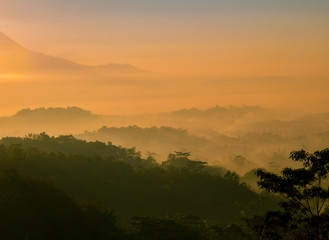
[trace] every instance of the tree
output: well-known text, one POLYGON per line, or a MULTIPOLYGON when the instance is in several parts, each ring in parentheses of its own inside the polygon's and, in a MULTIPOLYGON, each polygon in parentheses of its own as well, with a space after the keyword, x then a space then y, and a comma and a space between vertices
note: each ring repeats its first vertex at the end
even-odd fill
POLYGON ((329 148, 325 149, 311 154, 303 150, 290 152, 290 160, 301 163, 303 167, 295 169, 290 168, 286 168, 281 171, 281 175, 267 172, 263 170, 259 170, 255 173, 261 180, 257 182, 260 188, 272 193, 279 194, 284 200, 281 204, 285 220, 290 220, 286 227, 290 233, 289 240, 293 235, 298 236, 298 239, 304 239, 325 240, 329 239, 329 207, 328 203, 329 197, 329 191, 326 180, 328 179, 329 171, 329 148))
POLYGON ((145 217, 134 217, 131 223, 136 233, 132 237, 132 239, 143 240, 205 240, 209 239, 205 236, 204 237, 202 230, 205 230, 204 222, 192 216, 180 216, 168 217, 163 218, 145 217))
POLYGON ((233 172, 229 171, 227 171, 224 176, 224 178, 235 182, 239 183, 240 179, 239 175, 234 171, 233 172))
POLYGON ((190 159, 191 153, 189 152, 179 152, 175 151, 174 155, 173 153, 168 155, 168 159, 162 163, 162 166, 169 168, 174 168, 182 170, 186 170, 196 172, 201 170, 206 167, 207 163, 208 162, 199 161, 195 161, 190 159))
POLYGON ((285 212, 275 211, 269 211, 263 216, 259 215, 255 215, 251 218, 247 218, 246 221, 247 225, 251 231, 256 237, 257 240, 279 240, 283 239, 286 234, 287 227, 289 223, 290 216, 285 212))
POLYGON ((41 240, 45 239, 52 240, 58 239, 65 240, 77 239, 82 240, 94 240, 123 239, 124 235, 116 226, 116 219, 111 211, 92 204, 86 204, 82 206, 68 196, 67 194, 53 186, 43 180, 36 179, 20 175, 14 170, 0 171, 0 239, 5 239, 9 240, 16 239, 26 239, 41 240))

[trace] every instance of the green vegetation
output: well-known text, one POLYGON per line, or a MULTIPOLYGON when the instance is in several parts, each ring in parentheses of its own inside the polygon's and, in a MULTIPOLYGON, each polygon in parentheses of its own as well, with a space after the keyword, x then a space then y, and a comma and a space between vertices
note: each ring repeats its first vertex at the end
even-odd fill
POLYGON ((328 202, 329 148, 311 154, 303 150, 292 152, 290 158, 302 167, 296 169, 286 168, 279 175, 260 169, 246 174, 244 178, 252 178, 254 172, 260 179, 258 186, 270 193, 252 191, 249 186, 241 181, 237 173, 210 166, 204 161, 192 160, 190 152, 176 152, 169 154, 167 160, 161 163, 156 162, 151 153, 145 158, 133 148, 126 148, 100 142, 88 142, 69 136, 51 137, 44 133, 21 138, 3 138, 0 142, 0 239, 103 239, 152 240, 223 240, 284 239, 327 240, 329 235, 329 207, 328 202), (281 200, 281 208, 277 205, 281 200))
POLYGON ((24 148, 31 150, 30 148, 35 148, 39 150, 44 151, 48 153, 61 153, 71 155, 81 155, 89 157, 95 156, 113 160, 125 162, 132 166, 136 168, 140 168, 153 166, 155 164, 154 160, 150 159, 144 159, 141 157, 141 153, 136 151, 135 148, 126 148, 115 146, 110 143, 106 144, 98 141, 94 142, 88 142, 81 140, 79 140, 70 135, 55 137, 51 137, 44 133, 39 134, 29 134, 26 138, 8 137, 4 138, 0 140, 0 144, 7 146, 15 145, 18 147, 22 146, 24 148))
MULTIPOLYGON (((57 136, 71 134, 80 139, 91 141, 112 142, 112 144, 126 148, 136 147, 144 156, 149 152, 157 154, 152 157, 161 162, 167 159, 167 155, 176 151, 191 152, 194 159, 207 162, 211 165, 217 165, 237 172, 242 175, 253 169, 262 168, 278 173, 280 169, 287 166, 287 159, 291 150, 304 148, 310 152, 324 147, 323 143, 329 142, 329 113, 306 114, 283 111, 276 111, 259 107, 248 106, 223 108, 219 106, 203 110, 188 109, 172 112, 153 114, 145 114, 130 116, 98 115, 77 107, 24 109, 12 116, 0 117, 0 137, 12 136, 21 137, 31 133, 47 132, 48 134, 57 136)), ((256 182, 247 182, 256 188, 256 182)), ((90 154, 87 150, 82 154, 90 154)), ((289 167, 295 167, 292 163, 289 167)))
POLYGON ((0 170, 3 176, 0 180, 2 206, 0 213, 3 219, 4 239, 45 239, 46 235, 58 229, 58 235, 53 235, 55 239, 118 239, 122 238, 133 239, 250 239, 243 222, 243 217, 247 214, 256 212, 260 214, 275 207, 278 202, 275 198, 251 191, 247 185, 239 182, 239 176, 233 172, 224 173, 220 170, 207 166, 206 162, 191 160, 190 153, 176 152, 169 155, 167 160, 160 164, 155 162, 151 155, 144 159, 137 151, 99 142, 89 142, 78 140, 71 136, 51 137, 43 133, 38 135, 31 135, 25 138, 3 138, 0 143, 0 170), (16 225, 23 225, 16 234, 13 230, 16 225), (72 232, 66 227, 72 225, 72 232), (30 222, 25 228, 24 221, 30 222), (11 220, 4 223, 7 218, 11 220), (114 217, 113 210, 118 220, 114 217))
POLYGON ((258 236, 258 239, 308 239, 321 240, 328 239, 329 235, 329 191, 328 187, 329 165, 329 148, 315 152, 311 154, 303 150, 291 152, 290 158, 294 161, 301 163, 303 167, 297 169, 287 168, 283 169, 280 175, 267 172, 263 170, 258 170, 257 175, 261 178, 258 183, 261 188, 273 193, 279 194, 285 200, 281 202, 282 211, 271 211, 262 217, 256 216, 248 222, 258 236))
POLYGON ((93 205, 81 205, 77 203, 69 197, 63 192, 48 184, 47 182, 20 175, 15 171, 2 171, 0 177, 0 239, 31 239, 35 240, 52 239, 123 239, 123 233, 116 227, 116 220, 112 212, 93 205))

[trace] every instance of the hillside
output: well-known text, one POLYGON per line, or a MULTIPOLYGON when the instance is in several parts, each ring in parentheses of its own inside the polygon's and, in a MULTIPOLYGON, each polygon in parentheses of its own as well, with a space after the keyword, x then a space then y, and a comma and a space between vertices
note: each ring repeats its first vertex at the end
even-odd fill
POLYGON ((64 190, 79 201, 101 202, 105 207, 113 209, 120 218, 128 219, 134 216, 144 216, 157 217, 172 216, 176 214, 194 215, 209 219, 218 219, 221 223, 226 224, 241 222, 242 211, 259 212, 275 207, 277 203, 275 199, 264 195, 263 197, 252 191, 233 174, 229 173, 224 176, 218 173, 210 172, 204 167, 204 163, 191 160, 188 156, 180 153, 172 154, 170 159, 164 164, 158 164, 150 160, 140 157, 138 153, 131 149, 127 149, 99 142, 88 142, 75 139, 71 136, 51 137, 44 134, 22 138, 5 138, 0 141, 0 171, 7 169, 16 169, 19 173, 27 176, 45 179, 57 187, 64 190), (188 164, 182 165, 176 165, 184 161, 188 164))
POLYGON ((83 74, 105 74, 132 73, 141 73, 143 71, 129 64, 109 64, 97 66, 91 66, 79 64, 65 59, 51 56, 46 54, 33 52, 20 45, 8 37, 4 34, 0 32, 0 74, 50 74, 48 73, 57 74, 66 74, 70 73, 83 74))
POLYGON ((25 109, 18 111, 15 115, 7 117, 0 117, 0 136, 23 136, 32 133, 49 132, 53 134, 71 134, 78 133, 87 129, 93 129, 97 126, 102 126, 102 118, 90 112, 77 107, 68 107, 66 108, 47 108, 25 109))
POLYGON ((203 110, 197 109, 187 109, 174 112, 129 116, 114 116, 98 115, 77 107, 24 109, 12 116, 0 118, 0 136, 22 137, 30 133, 34 134, 44 132, 53 135, 63 135, 72 134, 78 138, 90 141, 97 141, 108 142, 128 148, 136 147, 141 152, 143 156, 152 154, 159 163, 166 160, 168 155, 174 151, 191 152, 195 158, 238 172, 242 174, 258 167, 276 171, 290 163, 286 161, 289 155, 290 151, 303 148, 309 151, 314 151, 325 147, 325 143, 329 141, 329 125, 327 113, 315 114, 310 114, 294 117, 282 116, 271 110, 257 107, 245 107, 224 108, 218 107, 203 110))

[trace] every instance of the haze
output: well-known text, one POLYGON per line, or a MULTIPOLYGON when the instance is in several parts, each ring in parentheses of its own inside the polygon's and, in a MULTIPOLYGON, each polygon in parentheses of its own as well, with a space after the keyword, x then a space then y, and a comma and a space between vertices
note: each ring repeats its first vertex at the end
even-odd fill
POLYGON ((2 0, 0 11, 0 31, 31 51, 38 52, 86 65, 130 64, 140 69, 157 74, 142 76, 121 76, 110 77, 88 76, 80 71, 79 76, 65 73, 60 75, 62 69, 57 69, 56 73, 45 75, 40 79, 34 76, 12 72, 1 74, 1 87, 5 102, 1 103, 2 113, 7 115, 12 114, 24 107, 54 106, 81 106, 99 113, 126 114, 158 111, 159 109, 169 111, 187 107, 197 107, 206 108, 218 104, 222 106, 250 104, 278 107, 282 104, 312 110, 326 110, 328 99, 326 91, 329 73, 329 46, 328 17, 329 3, 325 1, 241 1, 197 1, 152 1, 148 0, 134 1, 77 1, 73 0, 65 1, 34 0, 30 1, 2 0), (80 78, 79 85, 69 80, 80 78), (58 79, 50 84, 46 81, 54 78, 58 79), (66 87, 59 79, 66 79, 66 87))
POLYGON ((197 158, 237 170, 246 171, 253 167, 265 167, 268 162, 258 155, 263 150, 270 156, 283 152, 279 157, 268 157, 274 161, 284 162, 291 148, 307 147, 312 150, 324 146, 320 143, 329 130, 325 117, 329 104, 329 37, 328 2, 324 1, 233 1, 167 1, 100 1, 63 1, 35 0, 27 2, 2 0, 0 11, 0 87, 2 100, 0 106, 2 119, 1 136, 23 136, 27 134, 45 132, 52 135, 71 134, 89 140, 111 141, 126 147, 136 147, 144 153, 148 151, 157 153, 163 161, 175 148, 186 151, 193 151, 197 158), (231 163, 232 157, 241 155, 254 163, 241 169, 231 163), (160 142, 156 145, 149 145, 148 141, 157 141, 152 137, 144 141, 140 135, 156 134, 169 143, 160 142), (225 139, 233 144, 224 147, 216 142, 225 139), (259 148, 259 143, 270 138, 269 144, 259 148), (249 148, 245 149, 244 141, 251 141, 249 148), (173 135, 169 140, 165 137, 168 131, 173 135), (136 136, 127 138, 126 134, 136 136))
POLYGON ((328 44, 329 34, 326 30, 329 26, 328 15, 329 5, 328 1, 311 1, 305 0, 279 1, 241 0, 234 1, 224 0, 217 1, 185 0, 175 1, 161 0, 157 1, 147 0, 112 0, 108 1, 98 0, 75 0, 61 1, 39 0, 24 1, 14 0, 2 0, 0 12, 0 29, 26 47, 35 51, 69 59, 79 63, 97 65, 111 62, 131 64, 155 72, 177 72, 187 74, 200 74, 205 75, 251 77, 270 76, 327 76, 329 72, 328 68, 329 52, 328 44))
POLYGON ((0 0, 0 239, 90 239, 196 240, 229 239, 241 240, 262 239, 329 239, 329 193, 328 189, 329 167, 329 0, 75 0, 0 0))

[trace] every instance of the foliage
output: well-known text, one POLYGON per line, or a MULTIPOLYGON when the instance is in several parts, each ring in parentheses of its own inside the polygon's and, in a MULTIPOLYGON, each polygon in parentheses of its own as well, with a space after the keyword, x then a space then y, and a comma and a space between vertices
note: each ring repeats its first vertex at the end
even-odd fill
POLYGON ((176 216, 167 216, 163 218, 145 217, 134 217, 131 222, 134 232, 133 239, 154 240, 194 240, 215 240, 219 239, 224 240, 252 240, 251 235, 245 232, 245 229, 240 225, 234 224, 224 227, 214 221, 211 221, 194 216, 174 215, 176 216))
POLYGON ((134 239, 153 240, 165 240, 169 239, 174 240, 205 240, 208 238, 202 235, 201 231, 185 221, 182 221, 182 219, 175 217, 158 218, 142 217, 135 217, 131 223, 134 227, 135 231, 135 235, 134 239))
POLYGON ((111 212, 89 205, 82 206, 78 204, 64 193, 44 181, 20 175, 16 171, 8 170, 1 173, 0 180, 0 238, 9 240, 14 239, 31 239, 35 240, 42 239, 79 239, 83 240, 100 239, 123 239, 124 235, 115 225, 115 218, 111 212))
MULTIPOLYGON (((129 161, 140 157, 132 157, 127 149, 100 143, 81 141, 69 136, 56 138, 43 135, 34 137, 36 139, 4 139, 7 145, 0 145, 0 170, 13 168, 25 175, 45 179, 66 192, 79 201, 90 201, 101 202, 105 207, 113 209, 121 219, 128 219, 133 215, 141 216, 160 217, 179 213, 185 215, 191 214, 210 219, 218 219, 224 224, 239 222, 243 210, 253 202, 260 202, 260 196, 235 179, 225 178, 218 174, 210 173, 192 165, 187 165, 185 170, 180 170, 176 168, 166 168, 156 164, 155 167, 136 168, 135 161, 130 166, 129 161), (100 156, 96 156, 96 150, 100 150, 100 156), (39 146, 43 149, 48 149, 47 152, 39 150, 39 146), (93 154, 84 154, 89 149, 93 154), (63 149, 66 153, 58 152, 63 149), (8 143, 22 143, 12 145, 8 143), (52 153, 52 149, 57 150, 52 153)), ((174 158, 185 158, 184 153, 176 153, 174 158)), ((274 203, 271 199, 267 199, 268 210, 274 203)))
POLYGON ((199 161, 195 161, 190 159, 191 153, 189 152, 177 152, 177 151, 173 154, 169 154, 168 157, 167 161, 163 162, 162 165, 163 166, 167 168, 177 169, 185 171, 200 171, 204 168, 206 167, 207 163, 205 162, 199 161))
POLYGON ((58 137, 49 136, 45 132, 40 134, 30 134, 24 138, 14 137, 6 137, 0 140, 0 144, 7 146, 16 145, 20 145, 26 148, 36 148, 42 151, 50 153, 55 153, 60 152, 66 154, 77 154, 87 156, 100 156, 104 158, 108 158, 113 160, 120 161, 128 163, 132 166, 137 169, 148 167, 152 167, 156 165, 156 163, 150 159, 143 159, 140 152, 139 152, 134 148, 125 148, 118 146, 113 145, 111 142, 105 143, 97 141, 93 142, 89 142, 82 140, 77 139, 71 135, 62 135, 58 137))
POLYGON ((178 215, 162 217, 133 217, 130 222, 125 224, 118 222, 113 212, 106 209, 98 205, 89 203, 85 204, 78 203, 62 191, 56 188, 44 180, 32 178, 18 174, 15 170, 8 170, 0 172, 0 238, 9 240, 26 239, 31 239, 35 240, 42 239, 54 239, 108 240, 112 239, 121 240, 211 240, 219 239, 226 240, 250 240, 250 237, 241 226, 235 224, 225 227, 223 227, 216 222, 190 215, 186 216, 182 215, 178 215))
POLYGON ((303 150, 292 152, 290 156, 291 160, 301 163, 303 167, 298 169, 286 168, 282 170, 281 175, 270 173, 263 170, 258 170, 257 173, 260 179, 258 183, 261 189, 264 189, 270 192, 278 194, 285 199, 281 204, 283 212, 280 218, 286 221, 278 221, 278 226, 289 231, 291 236, 298 236, 299 239, 328 239, 329 233, 329 207, 328 203, 329 197, 329 192, 327 179, 329 174, 329 148, 318 151, 311 154, 303 150))

